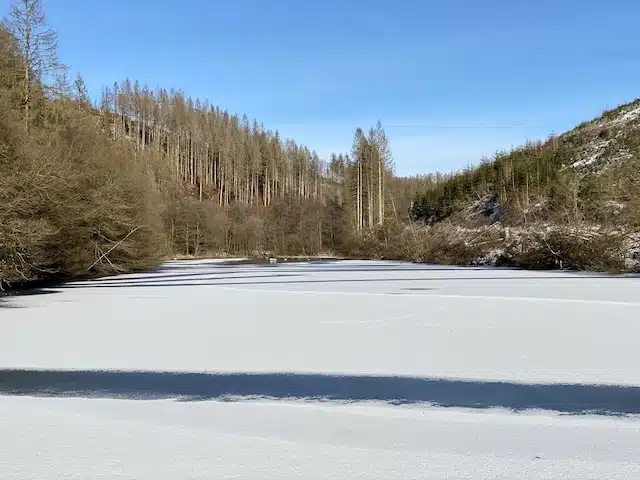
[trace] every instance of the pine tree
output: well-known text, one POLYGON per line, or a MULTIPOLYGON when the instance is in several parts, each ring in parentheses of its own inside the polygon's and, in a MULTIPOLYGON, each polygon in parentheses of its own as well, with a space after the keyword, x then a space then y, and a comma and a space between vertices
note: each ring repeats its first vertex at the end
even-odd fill
POLYGON ((91 107, 91 102, 87 88, 83 78, 80 73, 77 73, 74 83, 74 96, 76 100, 82 107, 89 108, 91 107))

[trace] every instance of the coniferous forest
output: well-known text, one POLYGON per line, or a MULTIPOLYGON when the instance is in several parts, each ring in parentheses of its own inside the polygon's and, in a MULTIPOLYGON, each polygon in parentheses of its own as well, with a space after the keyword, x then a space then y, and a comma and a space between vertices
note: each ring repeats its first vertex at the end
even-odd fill
POLYGON ((309 147, 283 137, 258 121, 193 98, 178 90, 153 89, 127 78, 104 87, 100 99, 92 101, 81 75, 71 80, 57 55, 57 35, 48 25, 40 0, 17 0, 0 28, 0 285, 42 278, 68 278, 119 273, 152 267, 165 258, 240 255, 328 255, 464 264, 484 262, 542 268, 577 268, 618 271, 633 268, 633 240, 638 224, 640 134, 630 123, 620 133, 605 125, 632 104, 565 134, 496 155, 465 171, 408 178, 395 177, 392 147, 381 124, 354 129, 352 150, 321 158, 309 147), (596 172, 575 165, 587 147, 615 137, 602 157, 605 167, 596 172))

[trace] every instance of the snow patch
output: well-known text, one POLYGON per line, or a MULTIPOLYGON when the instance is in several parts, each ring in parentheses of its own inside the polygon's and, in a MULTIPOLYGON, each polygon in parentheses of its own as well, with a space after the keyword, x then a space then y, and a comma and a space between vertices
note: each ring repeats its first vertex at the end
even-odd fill
POLYGON ((640 107, 636 107, 622 114, 612 121, 610 123, 615 125, 623 123, 627 123, 636 120, 640 115, 640 107))
POLYGON ((575 168, 585 167, 594 164, 603 154, 606 148, 611 142, 611 140, 606 140, 591 144, 581 152, 579 160, 575 161, 570 167, 575 168))

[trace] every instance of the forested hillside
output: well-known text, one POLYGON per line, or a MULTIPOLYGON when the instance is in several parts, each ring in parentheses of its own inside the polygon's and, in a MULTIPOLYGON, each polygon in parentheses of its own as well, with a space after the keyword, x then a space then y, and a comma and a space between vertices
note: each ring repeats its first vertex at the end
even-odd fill
POLYGON ((58 276, 94 275, 146 267, 167 256, 277 253, 311 255, 323 252, 348 252, 356 247, 363 232, 382 225, 388 218, 406 219, 408 203, 415 191, 407 192, 396 209, 392 156, 382 124, 368 130, 356 129, 353 151, 321 159, 310 148, 282 138, 256 122, 186 96, 181 92, 147 88, 127 79, 104 90, 99 103, 93 106, 81 76, 70 83, 56 53, 56 33, 49 29, 39 0, 19 0, 4 23, 0 40, 1 97, 0 140, 0 277, 6 281, 58 276))
POLYGON ((492 254, 493 260, 521 266, 551 268, 559 266, 589 269, 625 270, 638 268, 640 213, 640 101, 636 101, 606 112, 600 117, 559 136, 552 136, 544 142, 530 143, 511 152, 504 152, 472 169, 450 176, 439 182, 432 182, 416 196, 411 208, 411 219, 429 225, 454 227, 459 235, 484 238, 483 248, 473 254, 492 254))
POLYGON ((584 123, 573 130, 559 136, 552 136, 545 142, 530 143, 512 152, 499 153, 494 159, 485 161, 476 167, 431 184, 416 198, 411 211, 412 217, 432 223, 454 216, 478 198, 487 195, 494 195, 506 211, 504 222, 508 225, 524 224, 541 220, 559 222, 596 222, 609 225, 622 223, 633 227, 640 221, 636 207, 640 185, 640 100, 604 113, 600 118, 584 123))
POLYGON ((185 96, 182 92, 153 91, 126 80, 104 91, 100 104, 102 127, 116 141, 127 140, 138 154, 144 154, 163 166, 175 186, 167 195, 166 221, 168 249, 171 253, 194 254, 232 252, 277 251, 283 253, 315 254, 326 248, 334 250, 346 235, 382 223, 388 213, 393 165, 386 135, 380 123, 366 133, 360 129, 356 130, 352 155, 332 155, 329 161, 321 160, 315 152, 290 140, 281 139, 278 132, 268 131, 258 123, 185 96))
POLYGON ((632 256, 640 206, 638 104, 624 106, 570 132, 487 159, 477 167, 455 174, 396 178, 391 148, 381 122, 367 130, 355 128, 352 150, 321 159, 311 148, 281 137, 258 122, 172 90, 142 86, 129 78, 105 88, 98 102, 92 103, 80 74, 70 83, 56 53, 56 33, 48 28, 40 0, 18 0, 0 30, 0 283, 51 277, 64 278, 124 272, 152 266, 162 259, 186 256, 331 254, 448 263, 492 263, 546 268, 563 267, 616 270, 635 268, 632 256))

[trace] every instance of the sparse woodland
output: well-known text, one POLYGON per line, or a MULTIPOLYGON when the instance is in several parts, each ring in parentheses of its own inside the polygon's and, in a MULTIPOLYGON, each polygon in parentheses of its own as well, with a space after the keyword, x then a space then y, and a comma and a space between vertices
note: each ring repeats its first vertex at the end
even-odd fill
POLYGON ((391 147, 380 122, 368 131, 356 128, 351 151, 322 159, 313 151, 266 128, 258 122, 186 96, 183 92, 152 89, 127 79, 104 88, 98 103, 92 104, 81 76, 70 82, 56 55, 56 33, 49 29, 39 0, 18 0, 0 30, 0 282, 112 274, 151 267, 163 259, 184 256, 259 255, 310 255, 327 254, 465 264, 493 255, 496 263, 545 268, 564 267, 615 270, 630 268, 623 249, 638 228, 640 135, 632 128, 620 135, 617 150, 609 144, 609 153, 625 150, 624 162, 614 162, 594 173, 570 166, 586 142, 612 135, 611 128, 585 125, 570 133, 495 156, 472 169, 449 175, 435 174, 412 178, 395 177, 391 147))

